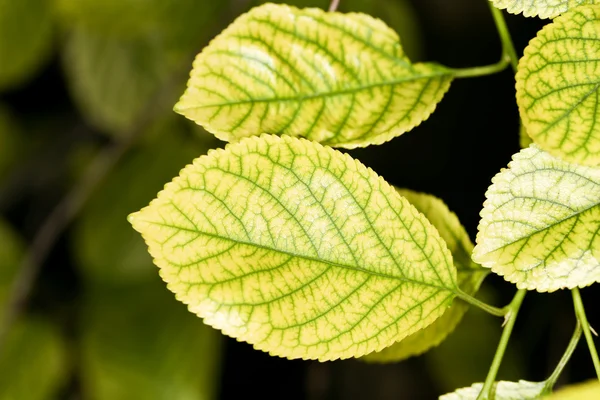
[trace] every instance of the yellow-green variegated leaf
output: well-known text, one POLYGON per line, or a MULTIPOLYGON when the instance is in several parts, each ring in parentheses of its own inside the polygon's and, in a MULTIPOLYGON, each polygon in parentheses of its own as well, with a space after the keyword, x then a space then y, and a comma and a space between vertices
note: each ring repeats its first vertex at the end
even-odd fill
POLYGON ((430 324, 444 313, 456 294, 456 271, 447 247, 433 226, 388 184, 371 170, 349 156, 314 142, 287 136, 264 135, 243 140, 222 150, 213 150, 185 168, 146 208, 130 216, 131 223, 143 236, 163 278, 176 296, 210 325, 239 340, 247 341, 259 349, 282 357, 327 360, 354 357, 382 349, 430 324))
POLYGON ((530 17, 537 16, 541 18, 553 18, 573 8, 583 4, 597 4, 598 0, 489 0, 498 8, 505 9, 510 13, 517 14, 521 13, 526 17, 530 17))
POLYGON ((570 385, 562 388, 545 399, 548 400, 596 400, 600 398, 600 384, 597 379, 582 383, 573 385, 570 385))
POLYGON ((566 162, 545 152, 534 144, 515 155, 507 168, 495 176, 486 194, 487 199, 484 204, 473 259, 523 289, 543 291, 552 291, 563 288, 584 287, 600 280, 600 168, 594 168, 566 162))
POLYGON ((328 145, 351 148, 383 143, 415 127, 430 115, 449 87, 452 76, 450 70, 435 64, 412 64, 404 54, 397 34, 381 21, 363 14, 329 13, 317 8, 299 9, 283 5, 268 4, 255 8, 240 17, 218 36, 196 58, 187 89, 175 107, 176 111, 201 125, 221 139, 231 141, 265 132, 305 137, 328 145))
MULTIPOLYGON (((403 189, 398 189, 399 193, 403 196, 425 216, 438 231, 450 250, 458 273, 458 286, 469 295, 475 294, 489 270, 483 269, 471 261, 471 253, 473 249, 473 245, 467 233, 455 214, 448 209, 444 202, 434 196, 403 189)), ((456 327, 469 307, 467 303, 460 301, 455 303, 443 315, 429 326, 378 352, 369 354, 363 358, 371 362, 388 362, 399 361, 408 357, 421 354, 442 342, 456 327)))
MULTIPOLYGON (((522 380, 518 382, 500 381, 496 383, 495 395, 494 400, 535 400, 540 399, 544 391, 545 382, 531 382, 522 380)), ((470 387, 458 389, 457 391, 444 395, 439 398, 441 400, 476 400, 483 386, 483 383, 476 383, 470 387)))
POLYGON ((517 101, 522 119, 527 132, 534 142, 547 151, 568 161, 595 166, 600 164, 600 5, 579 7, 555 19, 554 22, 544 27, 525 49, 525 53, 519 64, 517 76, 517 101))

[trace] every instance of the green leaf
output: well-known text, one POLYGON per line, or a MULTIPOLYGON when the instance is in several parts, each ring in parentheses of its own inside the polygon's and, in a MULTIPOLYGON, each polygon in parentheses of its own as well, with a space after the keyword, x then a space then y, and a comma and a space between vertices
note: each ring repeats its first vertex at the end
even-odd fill
POLYGON ((70 91, 83 115, 92 125, 106 133, 119 136, 135 128, 145 117, 149 106, 155 105, 157 96, 162 96, 162 102, 152 109, 153 115, 168 115, 172 113, 169 105, 176 101, 176 93, 164 92, 164 86, 179 83, 184 84, 186 65, 207 38, 209 22, 223 6, 224 2, 206 2, 190 0, 172 1, 152 1, 153 6, 149 6, 146 1, 87 0, 83 1, 63 0, 69 31, 64 57, 64 66, 67 73, 70 91), (139 8, 148 8, 140 14, 139 8), (112 14, 120 17, 111 19, 112 14), (142 18, 149 13, 148 19, 142 18))
MULTIPOLYGON (((500 381, 496 383, 495 400, 536 400, 540 398, 544 389, 545 382, 532 382, 521 380, 518 382, 500 381)), ((446 394, 440 397, 440 400, 476 400, 483 386, 483 383, 476 383, 470 387, 459 389, 452 393, 446 394)))
POLYGON ((327 360, 360 356, 381 349, 426 326, 442 315, 456 294, 456 272, 448 249, 433 226, 389 185, 372 171, 348 156, 313 142, 285 136, 265 135, 247 139, 197 159, 183 170, 146 208, 130 216, 130 223, 143 235, 169 289, 195 313, 204 318, 206 323, 273 355, 295 358, 327 360))
POLYGON ((520 124, 519 137, 519 144, 521 149, 529 147, 529 145, 533 143, 532 139, 531 139, 522 123, 520 124))
POLYGON ((568 161, 595 166, 600 164, 600 6, 585 6, 576 9, 554 20, 554 22, 544 27, 525 49, 525 53, 519 64, 517 76, 517 101, 522 119, 528 134, 543 149, 568 161))
POLYGON ((132 211, 140 208, 147 203, 147 199, 156 194, 172 176, 179 172, 182 160, 188 160, 205 153, 207 147, 190 138, 191 133, 186 131, 180 118, 175 121, 170 118, 155 126, 144 135, 153 138, 130 153, 103 182, 83 211, 74 228, 72 238, 72 246, 78 266, 86 280, 95 284, 102 283, 128 283, 145 281, 156 278, 156 271, 143 240, 131 228, 125 217, 132 211))
POLYGON ((566 386, 544 399, 549 400, 597 400, 600 396, 600 383, 596 380, 591 380, 586 382, 578 384, 566 386))
POLYGON ((0 91, 10 89, 23 83, 39 70, 42 64, 46 61, 52 50, 52 17, 47 0, 0 0, 0 91))
POLYGON ((300 9, 283 5, 267 4, 253 9, 236 20, 206 47, 196 58, 187 89, 175 107, 176 111, 201 125, 221 139, 231 141, 265 132, 305 137, 328 145, 351 148, 383 143, 415 127, 430 115, 449 87, 452 78, 450 70, 435 64, 411 64, 403 52, 397 34, 381 21, 363 14, 329 13, 316 8, 300 9))
MULTIPOLYGON (((402 189, 398 189, 399 193, 403 196, 432 223, 446 243, 453 256, 454 263, 458 272, 458 286, 469 295, 475 294, 489 270, 483 269, 471 261, 471 254, 473 247, 468 235, 455 214, 439 199, 434 196, 402 189)), ((429 326, 409 336, 387 348, 379 352, 369 354, 362 359, 373 362, 386 362, 399 361, 408 357, 421 354, 442 342, 456 327, 468 309, 468 303, 460 301, 454 303, 450 309, 429 326)))
POLYGON ((526 17, 530 17, 537 16, 541 18, 553 18, 571 9, 583 4, 597 4, 598 0, 490 0, 498 9, 505 9, 510 13, 516 14, 521 13, 526 17))
POLYGON ((126 400, 133 399, 156 400, 215 400, 219 382, 220 335, 182 308, 162 286, 157 278, 151 285, 123 285, 88 291, 82 307, 82 351, 81 366, 83 398, 98 400, 126 400))
POLYGON ((57 398, 58 392, 66 382, 67 362, 65 344, 54 326, 42 320, 27 318, 16 323, 9 332, 0 355, 0 398, 4 400, 49 400, 57 398))
POLYGON ((600 169, 568 163, 545 152, 534 145, 515 154, 508 167, 493 178, 493 184, 487 191, 473 259, 523 289, 543 291, 552 291, 563 288, 584 287, 600 280, 600 236, 598 230, 600 219, 600 169))

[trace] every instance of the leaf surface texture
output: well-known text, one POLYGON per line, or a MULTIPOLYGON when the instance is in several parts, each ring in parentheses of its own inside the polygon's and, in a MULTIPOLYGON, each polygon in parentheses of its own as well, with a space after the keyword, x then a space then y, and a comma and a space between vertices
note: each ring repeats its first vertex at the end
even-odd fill
POLYGON ((404 54, 397 34, 381 21, 363 14, 328 13, 316 8, 300 9, 283 5, 267 4, 256 8, 240 17, 216 38, 197 56, 186 91, 175 107, 176 111, 197 122, 222 140, 234 141, 244 137, 266 133, 300 136, 332 146, 351 148, 383 143, 415 127, 430 115, 449 87, 451 76, 450 70, 435 64, 412 64, 404 54))
MULTIPOLYGON (((522 380, 518 382, 500 381, 496 383, 495 400, 536 400, 540 398, 544 387, 544 382, 531 382, 522 380)), ((470 387, 459 389, 452 393, 446 394, 440 397, 440 400, 476 400, 483 386, 483 383, 476 383, 470 387)))
POLYGON ((456 294, 456 273, 449 250, 433 226, 389 185, 372 171, 348 156, 310 141, 284 136, 264 135, 241 141, 197 159, 182 171, 149 206, 130 216, 134 228, 142 233, 169 289, 195 313, 204 318, 206 323, 273 355, 295 358, 327 360, 360 356, 381 349, 426 326, 442 315, 456 294))
POLYGON ((580 5, 587 4, 598 4, 598 0, 489 0, 498 8, 505 9, 510 13, 517 14, 521 13, 526 17, 530 17, 537 16, 541 18, 552 18, 580 5))
POLYGON ((600 169, 568 163, 545 152, 534 144, 515 155, 508 167, 493 178, 493 183, 487 192, 477 237, 477 245, 472 256, 475 260, 511 282, 516 283, 519 288, 542 291, 552 291, 563 288, 584 287, 600 280, 600 169))
POLYGON ((600 164, 600 5, 579 7, 557 18, 550 24, 544 27, 526 48, 523 58, 520 60, 516 77, 517 101, 522 119, 527 132, 536 144, 545 150, 568 161, 595 166, 600 164))

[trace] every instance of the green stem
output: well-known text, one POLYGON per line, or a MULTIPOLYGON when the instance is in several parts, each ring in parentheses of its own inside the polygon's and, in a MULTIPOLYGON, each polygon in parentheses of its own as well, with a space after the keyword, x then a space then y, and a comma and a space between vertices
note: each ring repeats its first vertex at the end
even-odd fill
POLYGON ((575 311, 577 319, 581 325, 583 330, 593 362, 599 381, 600 379, 600 361, 595 346, 592 336, 591 329, 586 316, 584 307, 578 287, 571 290, 573 299, 575 311))
POLYGON ((483 310, 492 315, 500 317, 505 317, 508 311, 508 307, 511 305, 501 308, 495 307, 483 302, 472 296, 460 290, 457 293, 457 297, 462 300, 470 304, 483 310))
POLYGON ((517 291, 512 301, 507 307, 507 311, 505 319, 504 329, 491 366, 481 391, 476 400, 486 400, 493 399, 493 395, 492 392, 498 371, 500 366, 517 317, 518 312, 527 291, 522 289, 517 291))
POLYGON ((582 331, 582 327, 581 322, 577 321, 576 327, 569 343, 563 355, 555 369, 551 375, 546 381, 543 393, 546 394, 550 394, 559 377, 564 369, 576 347, 581 337, 582 331))
POLYGON ((517 71, 518 59, 507 25, 501 10, 497 9, 490 1, 487 1, 491 11, 495 24, 501 40, 502 47, 502 51, 503 59, 509 58, 508 59, 515 73, 517 71))
POLYGON ((466 78, 479 77, 494 74, 503 71, 508 66, 509 62, 508 58, 503 56, 501 60, 497 63, 490 65, 477 67, 461 68, 456 68, 458 69, 451 68, 450 71, 455 78, 466 78))

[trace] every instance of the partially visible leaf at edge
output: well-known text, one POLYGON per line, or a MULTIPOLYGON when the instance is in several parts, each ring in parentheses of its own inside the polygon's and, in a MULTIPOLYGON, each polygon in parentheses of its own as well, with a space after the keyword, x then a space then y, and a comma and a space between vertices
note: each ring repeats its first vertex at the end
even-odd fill
MULTIPOLYGON (((471 253, 473 249, 473 245, 467 233, 455 214, 451 212, 443 201, 433 196, 404 189, 397 190, 405 198, 432 223, 446 243, 453 256, 454 263, 458 272, 458 286, 466 293, 474 296, 489 270, 482 268, 471 261, 471 253)), ((421 354, 442 342, 457 326, 468 308, 468 304, 462 301, 455 301, 453 305, 438 319, 429 326, 378 352, 366 355, 363 359, 370 362, 388 362, 399 361, 408 357, 421 354)))
MULTIPOLYGON (((496 383, 495 395, 494 400, 536 400, 540 398, 544 389, 545 382, 531 382, 522 380, 518 382, 500 381, 496 383)), ((439 398, 441 400, 476 400, 483 386, 483 383, 476 383, 470 387, 458 389, 457 391, 444 395, 439 398)))
POLYGON ((494 177, 487 192, 477 236, 477 244, 473 253, 473 259, 523 289, 549 291, 565 288, 584 287, 600 280, 600 236, 597 231, 600 224, 600 168, 592 168, 566 162, 545 152, 534 144, 513 156, 513 160, 508 167, 494 177))
POLYGON ((381 21, 364 14, 329 13, 317 8, 299 9, 283 5, 267 4, 255 8, 237 19, 205 48, 196 58, 187 89, 175 107, 176 111, 199 124, 222 140, 231 141, 262 133, 283 134, 304 137, 331 146, 351 148, 383 143, 413 128, 429 117, 449 87, 453 75, 447 68, 431 63, 412 64, 404 54, 397 34, 381 21))
POLYGON ((348 156, 313 142, 285 136, 262 135, 228 145, 225 150, 216 150, 188 165, 146 208, 130 216, 130 222, 143 236, 168 288, 195 313, 204 318, 206 323, 273 355, 294 358, 328 360, 361 356, 388 346, 394 342, 423 328, 442 315, 456 294, 456 272, 448 249, 433 226, 389 185, 372 171, 348 156))
POLYGON ((598 2, 595 0, 490 0, 496 8, 505 9, 510 13, 515 14, 521 13, 526 17, 530 17, 537 16, 541 18, 553 18, 571 9, 583 4, 594 4, 598 2))
POLYGON ((528 45, 519 63, 516 77, 517 101, 524 126, 529 135, 538 146, 554 155, 571 162, 594 166, 600 166, 600 5, 579 7, 557 18, 550 24, 546 25, 528 45))
POLYGON ((0 0, 0 91, 13 88, 23 83, 39 70, 42 65, 49 57, 52 50, 53 34, 53 21, 48 0, 0 0))
POLYGON ((544 400, 596 400, 600 398, 600 383, 596 380, 591 380, 586 382, 582 383, 565 386, 546 398, 544 400))

